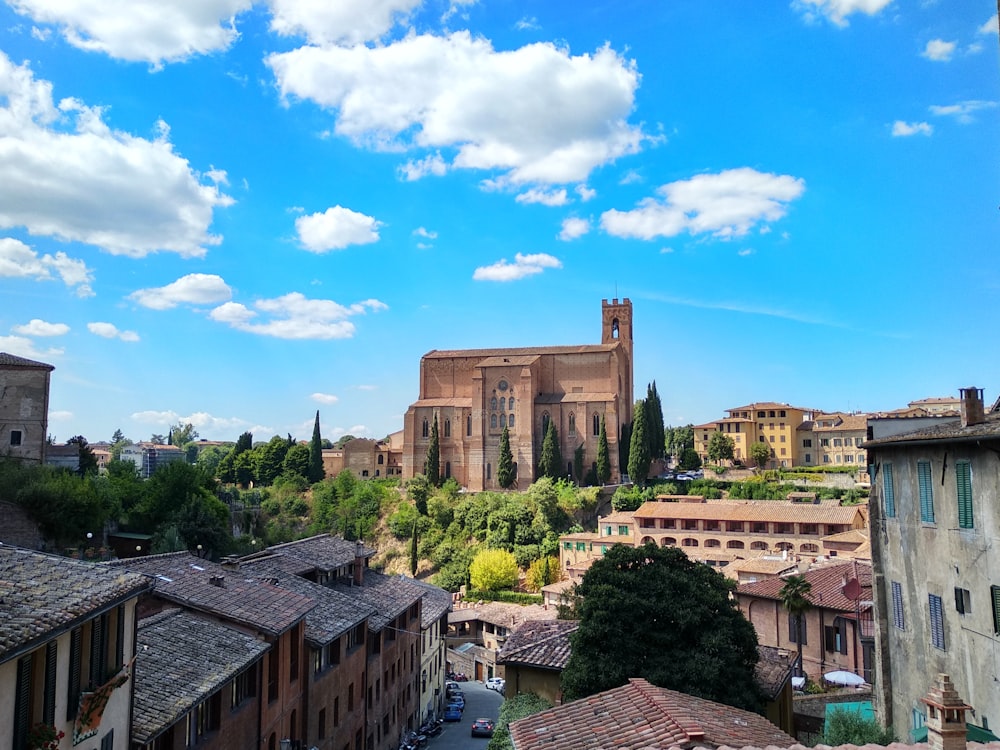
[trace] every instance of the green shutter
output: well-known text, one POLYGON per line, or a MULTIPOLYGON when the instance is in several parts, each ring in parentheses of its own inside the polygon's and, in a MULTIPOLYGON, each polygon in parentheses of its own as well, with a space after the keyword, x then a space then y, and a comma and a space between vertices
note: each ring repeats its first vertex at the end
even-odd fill
POLYGON ((972 497, 971 468, 969 461, 958 461, 955 468, 956 474, 959 527, 965 529, 974 529, 974 521, 972 497))
POLYGON ((883 478, 884 499, 885 513, 886 517, 896 517, 896 512, 892 468, 892 464, 883 464, 882 468, 883 478))
POLYGON ((935 523, 933 500, 933 493, 931 475, 931 467, 929 461, 917 461, 921 521, 925 523, 935 523))

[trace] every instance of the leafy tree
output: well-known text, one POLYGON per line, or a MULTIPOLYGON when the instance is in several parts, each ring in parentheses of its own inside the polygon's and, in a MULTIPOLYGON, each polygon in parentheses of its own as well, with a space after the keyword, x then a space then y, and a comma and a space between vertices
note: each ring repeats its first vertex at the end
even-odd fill
POLYGON ((310 458, 308 478, 311 483, 315 483, 320 481, 324 478, 325 474, 322 457, 322 440, 320 430, 319 410, 317 410, 314 423, 313 433, 309 446, 310 458))
POLYGON ((551 708, 553 704, 533 693, 522 693, 507 699, 501 704, 497 723, 493 734, 485 750, 514 750, 510 737, 509 724, 513 722, 551 708))
POLYGON ((427 516, 428 508, 427 503, 431 493, 431 486, 426 476, 421 474, 417 474, 406 482, 406 488, 409 498, 414 505, 418 513, 423 516, 427 516))
POLYGON ((656 388, 655 379, 647 388, 647 397, 644 403, 645 415, 645 426, 650 454, 653 459, 662 459, 665 454, 665 432, 661 401, 656 388))
POLYGON ((133 441, 127 438, 120 429, 116 429, 111 439, 110 444, 111 459, 116 460, 120 458, 122 448, 133 443, 133 441))
POLYGON ((308 446, 303 444, 297 444, 288 449, 283 462, 283 474, 287 475, 298 476, 308 480, 310 469, 310 451, 308 446))
POLYGON ((279 436, 273 436, 269 442, 250 451, 254 458, 256 478, 260 484, 271 485, 282 473, 284 469, 284 461, 289 449, 287 441, 279 436))
POLYGON ((761 470, 765 469, 772 453, 768 443, 758 441, 751 444, 749 449, 750 457, 754 464, 761 470))
POLYGON ((850 744, 859 747, 872 744, 886 746, 897 741, 897 737, 892 727, 883 728, 876 719, 863 717, 860 712, 840 707, 833 707, 826 720, 822 742, 832 747, 850 744))
POLYGON ((233 461, 233 468, 234 482, 245 488, 249 486, 255 479, 255 464, 253 451, 244 451, 236 455, 233 461))
POLYGON ((811 591, 811 584, 803 575, 790 575, 785 578, 784 583, 778 593, 783 606, 795 622, 796 636, 796 641, 798 645, 798 657, 797 672, 800 677, 803 673, 802 665, 803 645, 803 621, 805 613, 813 606, 808 597, 811 591))
POLYGON ((85 437, 81 435, 77 435, 67 440, 67 445, 75 443, 78 447, 78 474, 82 476, 98 474, 98 462, 93 450, 89 445, 85 437))
POLYGON ((185 423, 179 422, 171 427, 168 434, 170 440, 169 444, 174 446, 183 447, 198 439, 199 433, 194 427, 192 423, 185 423))
POLYGON ((609 449, 605 420, 603 414, 600 423, 600 428, 597 457, 597 478, 601 485, 605 484, 610 480, 611 474, 611 469, 609 449))
POLYGON ((253 446, 253 436, 251 432, 248 431, 243 433, 238 438, 234 450, 237 455, 245 451, 251 450, 253 446))
POLYGON ((163 434, 159 433, 153 433, 150 438, 150 442, 156 445, 164 445, 168 444, 167 439, 163 434))
POLYGON ((127 439, 119 427, 115 431, 109 443, 113 445, 119 443, 127 439))
POLYGON ((678 427, 670 427, 665 430, 666 438, 665 436, 666 447, 669 454, 679 458, 684 449, 694 447, 694 432, 693 425, 689 425, 678 427))
POLYGON ((499 456, 497 470, 497 481, 500 487, 504 489, 510 489, 514 484, 516 480, 513 465, 513 458, 510 443, 508 427, 505 425, 501 434, 499 450, 499 456))
POLYGON ((351 434, 347 434, 342 436, 334 443, 332 447, 336 449, 341 449, 348 443, 357 438, 351 434))
POLYGON ((543 441, 539 466, 539 475, 556 479, 564 475, 564 469, 559 444, 557 431, 553 419, 549 419, 547 429, 543 441))
POLYGON ((643 402, 638 402, 635 409, 635 417, 632 427, 629 455, 628 472, 633 482, 644 485, 648 477, 651 460, 646 432, 646 411, 643 402))
POLYGON ((719 464, 724 460, 730 460, 734 459, 735 443, 732 437, 716 430, 711 436, 707 448, 707 456, 709 461, 715 464, 719 464))
POLYGON ((573 463, 574 469, 574 477, 577 483, 582 485, 584 480, 585 445, 581 443, 574 451, 574 459, 573 463))
POLYGON ((560 578, 559 558, 546 555, 531 563, 526 573, 525 585, 530 591, 537 592, 541 590, 544 586, 557 582, 560 578))
POLYGON ((470 582, 474 589, 493 592, 512 588, 518 579, 519 570, 515 556, 510 552, 500 549, 487 549, 479 552, 472 561, 469 567, 470 582))
POLYGON ((435 415, 431 431, 430 440, 427 451, 424 472, 432 486, 439 486, 440 482, 440 451, 438 425, 438 420, 436 415, 435 415))
POLYGON ((681 450, 677 464, 683 470, 694 470, 702 467, 702 462, 700 457, 693 447, 688 447, 681 450))
POLYGON ((231 452, 232 448, 218 445, 211 445, 198 452, 195 464, 210 474, 217 476, 222 479, 219 475, 219 468, 224 457, 231 452))
POLYGON ((705 565, 689 559, 682 550, 649 544, 638 548, 614 544, 602 558, 595 561, 578 585, 580 626, 571 638, 572 653, 562 676, 562 688, 568 701, 626 684, 629 677, 642 677, 656 685, 749 710, 757 710, 760 700, 753 672, 757 661, 757 637, 752 625, 744 618, 731 595, 735 584, 705 565))

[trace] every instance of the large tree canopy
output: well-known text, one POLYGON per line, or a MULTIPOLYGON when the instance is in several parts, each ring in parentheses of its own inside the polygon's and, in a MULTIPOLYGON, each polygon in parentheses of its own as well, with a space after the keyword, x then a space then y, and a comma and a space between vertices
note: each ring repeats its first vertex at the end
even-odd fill
POLYGON ((629 677, 642 677, 656 685, 749 710, 757 710, 760 700, 753 673, 758 658, 756 633, 729 595, 734 585, 713 569, 689 559, 679 548, 659 548, 651 544, 636 548, 617 544, 591 566, 578 586, 580 627, 572 637, 572 654, 562 676, 562 688, 568 701, 626 684, 629 677))

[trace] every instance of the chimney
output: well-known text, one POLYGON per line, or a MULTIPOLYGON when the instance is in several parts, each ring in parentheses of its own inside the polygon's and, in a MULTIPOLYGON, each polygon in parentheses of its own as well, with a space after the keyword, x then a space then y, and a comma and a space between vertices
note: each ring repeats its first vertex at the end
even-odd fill
POLYGON ((353 585, 363 585, 364 575, 364 569, 366 562, 364 546, 362 541, 358 540, 356 544, 355 558, 353 568, 353 585))
POLYGON ((965 750, 967 745, 967 732, 965 712, 972 709, 959 696, 947 674, 939 673, 934 684, 926 696, 920 699, 928 707, 926 723, 928 731, 928 740, 929 750, 965 750))
POLYGON ((213 575, 209 577, 209 581, 210 585, 216 586, 220 588, 224 586, 225 577, 221 575, 213 575))
POLYGON ((979 424, 985 421, 983 397, 983 390, 975 387, 960 388, 960 407, 961 423, 962 427, 967 427, 973 425, 979 424))

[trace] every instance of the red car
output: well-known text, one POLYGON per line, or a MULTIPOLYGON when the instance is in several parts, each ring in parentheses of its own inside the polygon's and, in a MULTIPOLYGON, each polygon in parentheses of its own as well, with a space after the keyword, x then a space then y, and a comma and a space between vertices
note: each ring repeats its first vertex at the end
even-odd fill
POLYGON ((494 730, 494 722, 487 718, 479 718, 472 724, 471 731, 471 737, 492 737, 494 730))

